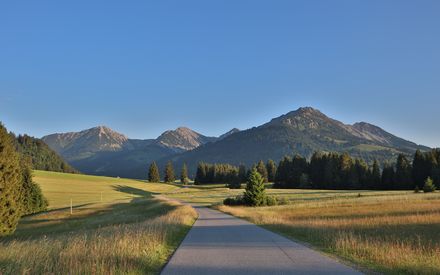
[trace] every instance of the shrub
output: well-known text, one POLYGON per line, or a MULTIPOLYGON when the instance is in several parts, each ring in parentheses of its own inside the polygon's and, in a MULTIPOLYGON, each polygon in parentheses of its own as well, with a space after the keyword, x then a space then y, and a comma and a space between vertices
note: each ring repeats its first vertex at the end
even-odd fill
POLYGON ((234 198, 228 198, 224 199, 223 204, 226 205, 233 206, 242 205, 246 204, 244 202, 243 196, 238 196, 234 198))
POLYGON ((428 177, 425 182, 424 186, 423 187, 423 191, 426 193, 430 192, 434 192, 436 190, 436 186, 433 184, 433 180, 429 177, 428 177))
POLYGON ((419 186, 417 185, 414 190, 414 193, 419 193, 420 191, 419 186))
POLYGON ((263 206, 273 206, 278 205, 278 201, 275 197, 271 196, 266 196, 265 202, 264 202, 263 206))

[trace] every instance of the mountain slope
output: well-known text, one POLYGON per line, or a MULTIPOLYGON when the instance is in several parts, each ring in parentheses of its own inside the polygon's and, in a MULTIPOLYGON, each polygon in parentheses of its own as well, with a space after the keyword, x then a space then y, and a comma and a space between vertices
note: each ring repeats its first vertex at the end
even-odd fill
POLYGON ((347 152, 355 157, 360 157, 368 161, 375 159, 380 161, 393 160, 398 153, 412 154, 416 149, 427 150, 427 148, 397 137, 376 126, 364 123, 358 123, 354 125, 347 125, 328 117, 316 109, 305 107, 278 117, 263 125, 236 133, 225 139, 208 144, 171 158, 178 166, 185 162, 193 171, 199 161, 215 163, 225 162, 235 164, 243 163, 251 165, 259 160, 273 159, 277 161, 285 155, 300 154, 309 158, 314 151, 324 151, 347 152))
POLYGON ((217 138, 213 137, 208 137, 200 134, 188 128, 184 127, 180 127, 175 130, 169 130, 160 135, 156 140, 156 144, 170 149, 176 152, 182 152, 186 151, 191 150, 209 142, 214 142, 217 138))
POLYGON ((96 127, 79 132, 73 132, 58 134, 54 134, 43 137, 43 141, 49 145, 53 149, 63 156, 69 161, 71 161, 88 158, 98 152, 109 151, 120 151, 124 149, 132 147, 132 146, 128 141, 127 137, 114 131, 107 127, 103 126, 96 127))
POLYGON ((218 138, 205 136, 185 127, 180 127, 175 130, 170 130, 165 132, 156 139, 138 140, 140 139, 129 139, 125 135, 118 133, 107 127, 103 126, 100 126, 78 132, 54 134, 43 137, 43 140, 49 144, 49 146, 69 161, 70 164, 82 172, 89 174, 126 177, 139 178, 145 178, 148 165, 153 161, 178 153, 193 149, 199 146, 207 143, 216 141, 218 138))
POLYGON ((68 163, 46 144, 40 139, 28 136, 29 135, 20 135, 16 138, 14 134, 15 145, 18 152, 24 156, 31 158, 32 167, 33 169, 69 173, 77 173, 78 171, 71 167, 68 163))

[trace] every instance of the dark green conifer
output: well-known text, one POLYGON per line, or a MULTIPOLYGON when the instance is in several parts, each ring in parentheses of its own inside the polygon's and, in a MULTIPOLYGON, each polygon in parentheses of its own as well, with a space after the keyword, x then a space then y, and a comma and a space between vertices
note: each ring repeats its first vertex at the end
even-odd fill
POLYGON ((160 177, 159 170, 156 163, 154 161, 150 166, 149 168, 148 179, 149 182, 160 182, 160 177))

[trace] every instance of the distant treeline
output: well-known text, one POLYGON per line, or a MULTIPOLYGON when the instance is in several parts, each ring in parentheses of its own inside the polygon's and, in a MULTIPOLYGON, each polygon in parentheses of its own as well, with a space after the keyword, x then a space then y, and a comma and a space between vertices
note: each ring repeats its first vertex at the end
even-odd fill
POLYGON ((79 173, 62 159, 62 158, 45 143, 40 139, 28 136, 29 135, 18 135, 17 137, 12 133, 10 133, 17 151, 22 155, 29 158, 32 169, 58 172, 71 173, 79 173))
POLYGON ((199 163, 194 184, 226 183, 233 187, 238 187, 240 183, 245 182, 249 171, 254 167, 261 174, 266 182, 274 182, 274 188, 302 188, 325 189, 359 189, 382 190, 408 190, 423 187, 425 180, 430 176, 436 186, 440 186, 440 149, 436 149, 426 152, 417 151, 411 161, 403 154, 398 155, 395 164, 385 163, 382 169, 376 160, 370 167, 364 160, 352 158, 348 154, 315 152, 309 161, 300 155, 296 155, 292 157, 286 156, 276 165, 271 159, 265 163, 261 161, 254 165, 251 169, 247 169, 244 165, 236 166, 228 164, 215 164, 199 163))

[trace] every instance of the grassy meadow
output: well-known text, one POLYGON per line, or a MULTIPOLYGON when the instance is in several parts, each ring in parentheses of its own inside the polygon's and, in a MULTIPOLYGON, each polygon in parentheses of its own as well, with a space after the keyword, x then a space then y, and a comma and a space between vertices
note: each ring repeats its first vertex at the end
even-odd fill
POLYGON ((51 205, 51 211, 23 218, 14 234, 0 240, 0 274, 69 274, 73 272, 79 274, 157 274, 195 221, 197 215, 192 207, 153 198, 154 193, 169 192, 179 188, 173 185, 163 184, 154 184, 133 180, 35 171, 35 179, 41 186, 51 205), (74 203, 73 215, 70 214, 70 198, 74 203))
POLYGON ((377 191, 331 190, 272 189, 266 189, 267 193, 278 198, 282 198, 288 201, 287 205, 253 208, 255 207, 225 206, 221 204, 222 200, 227 197, 232 197, 242 193, 244 189, 236 190, 230 190, 222 185, 206 185, 176 190, 166 196, 185 201, 206 205, 211 205, 222 211, 245 219, 288 237, 310 244, 314 247, 329 254, 335 255, 362 268, 389 274, 440 274, 440 192, 427 194, 410 191, 377 191))
POLYGON ((416 194, 409 192, 397 192, 393 194, 370 194, 366 195, 362 192, 360 197, 346 197, 330 199, 312 199, 308 200, 300 199, 288 205, 256 208, 240 207, 216 206, 222 211, 245 219, 291 238, 308 243, 325 252, 336 255, 362 267, 389 274, 440 274, 440 193, 430 194, 416 194))

